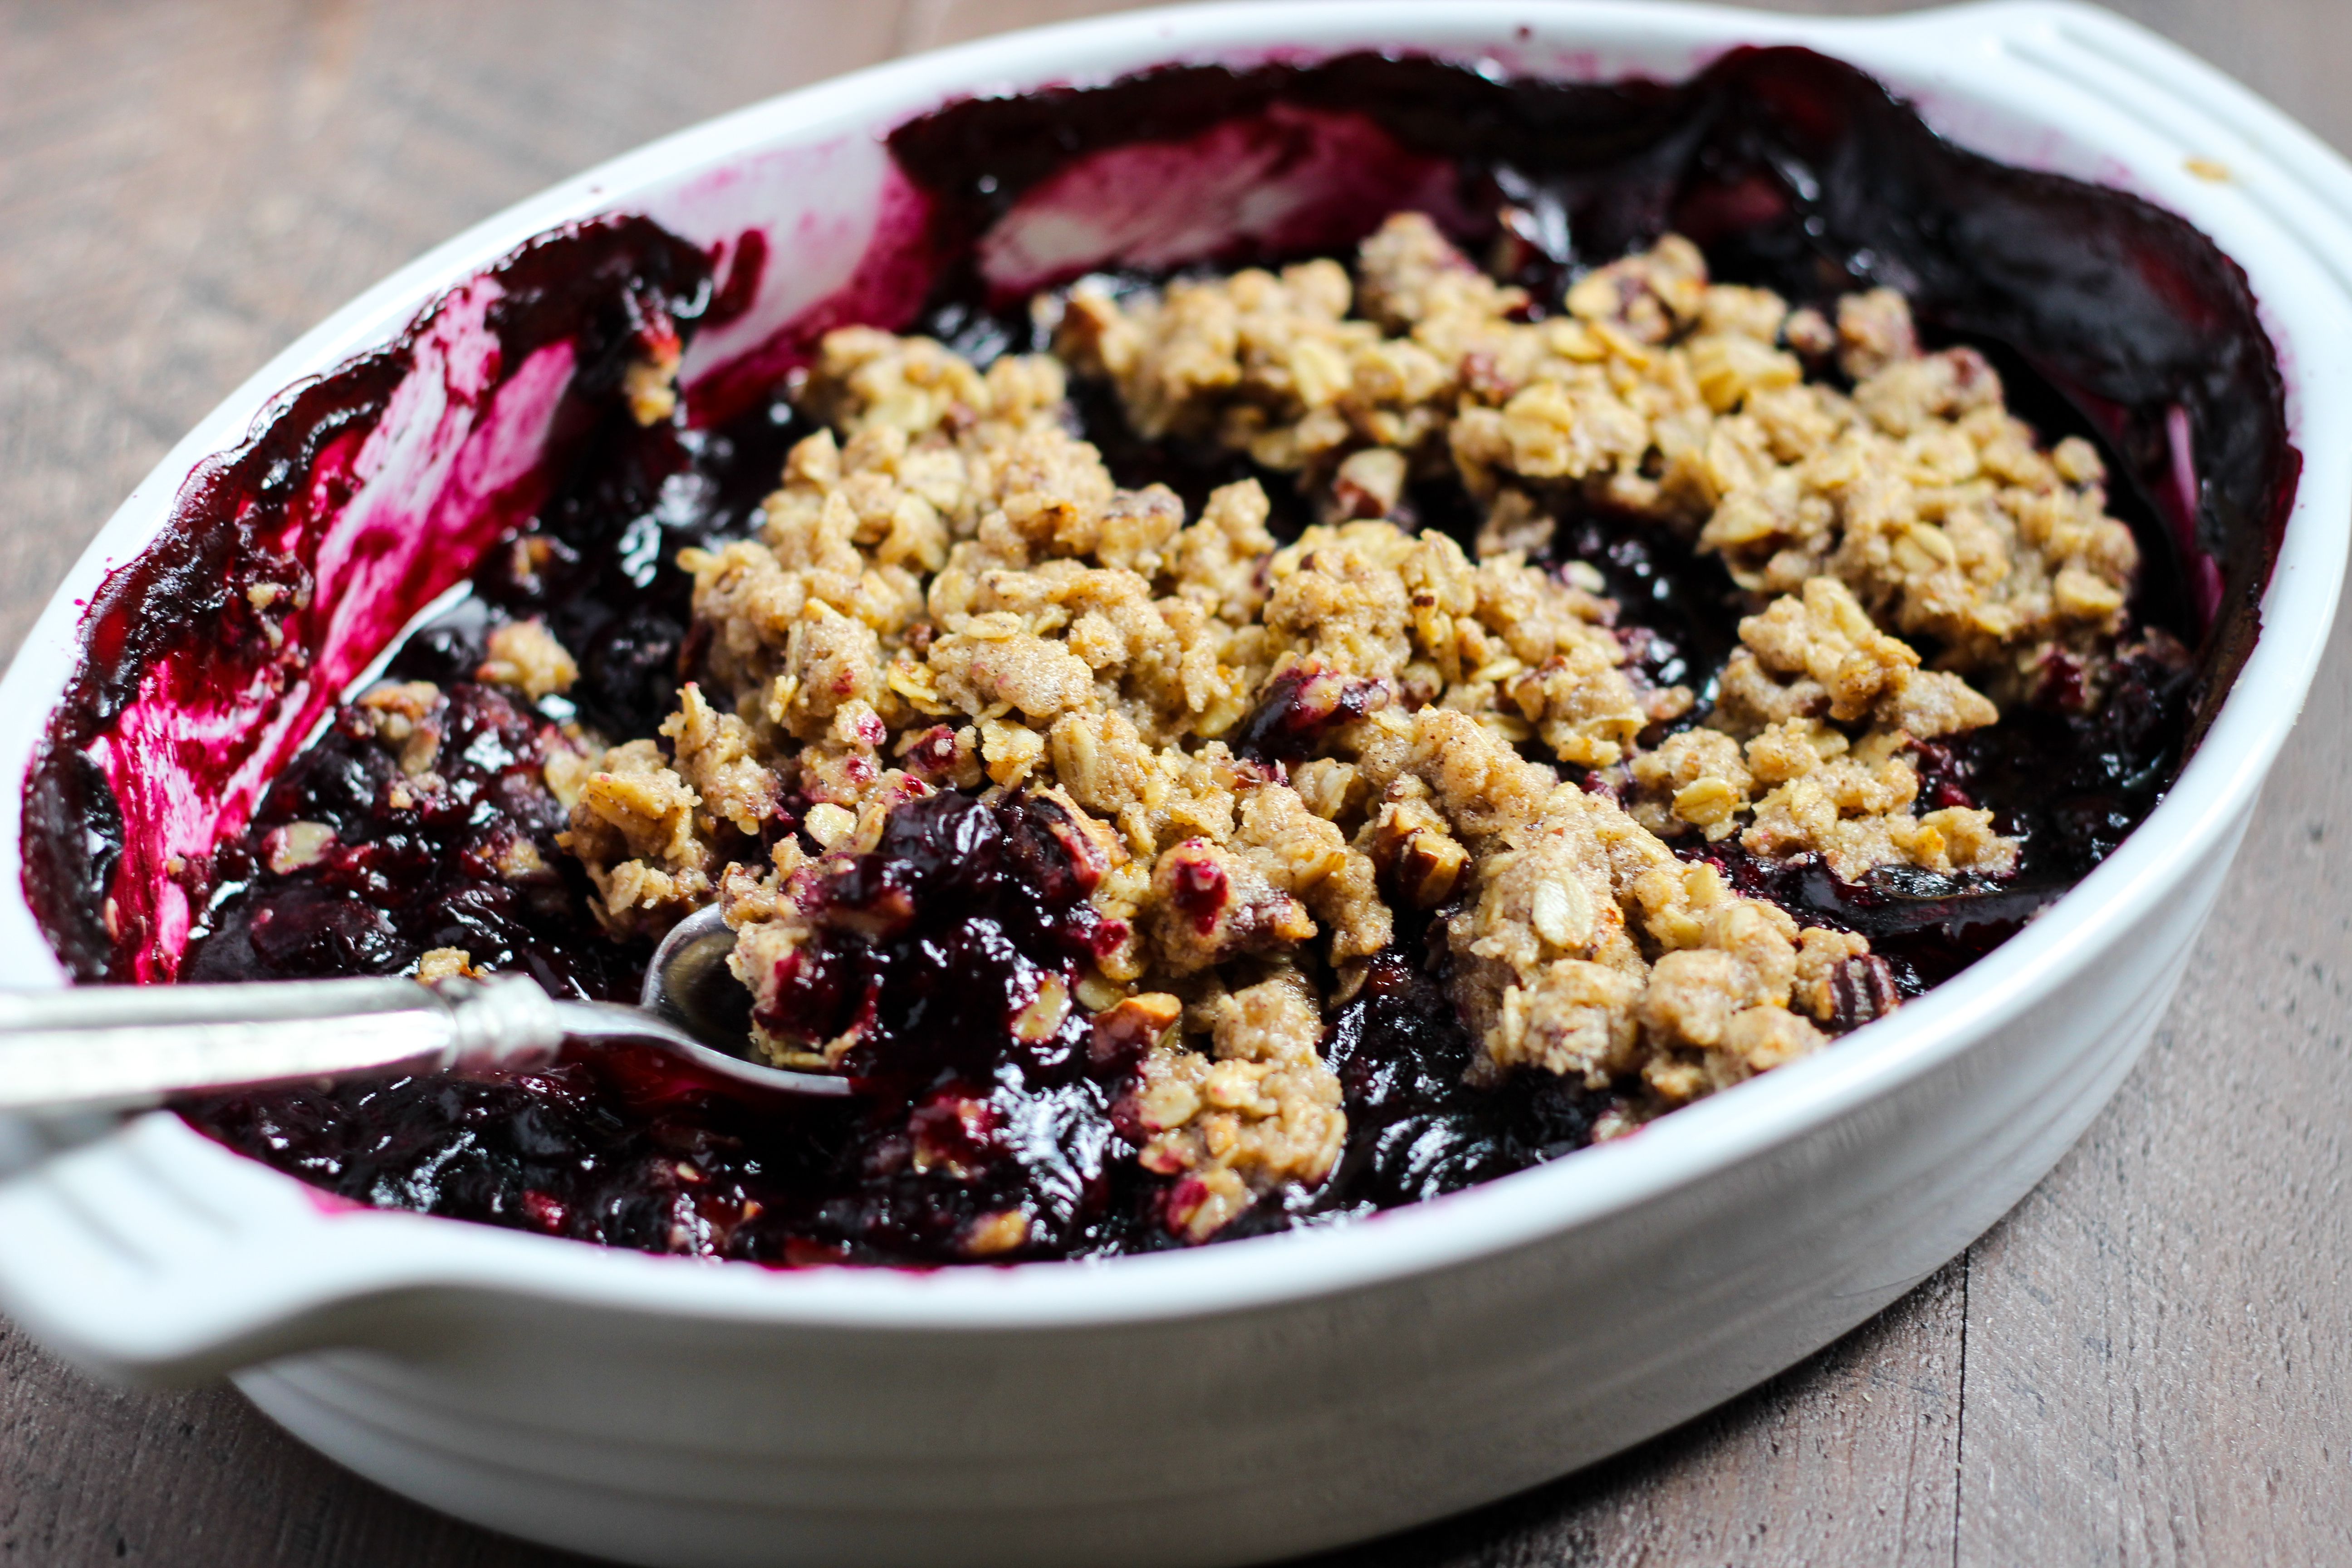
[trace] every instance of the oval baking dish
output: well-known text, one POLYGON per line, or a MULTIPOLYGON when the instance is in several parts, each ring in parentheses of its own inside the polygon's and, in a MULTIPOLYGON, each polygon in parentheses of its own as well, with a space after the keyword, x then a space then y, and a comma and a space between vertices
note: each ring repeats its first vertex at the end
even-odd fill
MULTIPOLYGON (((1372 1535, 1507 1494, 1645 1438, 1808 1354, 1909 1289, 1990 1225, 2050 1168, 2114 1091, 2161 1014, 2290 726, 2336 608, 2352 459, 2352 169, 2224 78, 2105 14, 2068 5, 1988 5, 1876 21, 1827 21, 1664 5, 1250 5, 1139 13, 959 47, 776 99, 649 147, 521 205, 408 267, 312 331, 237 391, 159 464, 81 559, 0 685, 0 756, 22 778, 68 717, 142 710, 145 692, 106 689, 84 662, 111 571, 153 564, 239 462, 260 472, 276 454, 267 439, 213 464, 325 388, 349 388, 354 365, 383 379, 331 505, 366 522, 338 561, 337 618, 306 681, 218 696, 215 731, 163 735, 233 763, 177 773, 157 763, 110 773, 132 833, 111 887, 81 921, 44 922, 20 889, 57 802, 79 805, 52 756, 25 798, 0 796, 9 984, 56 984, 67 970, 160 978, 141 954, 187 927, 187 900, 166 868, 248 804, 333 698, 531 501, 528 479, 573 366, 578 334, 559 322, 505 366, 483 344, 518 274, 491 269, 549 230, 641 216, 709 249, 726 308, 690 342, 682 375, 690 404, 740 401, 773 380, 807 332, 856 320, 898 325, 918 225, 880 133, 960 100, 1087 85, 1173 64, 1300 67, 1367 50, 1458 62, 1493 79, 1684 81, 1738 45, 1796 45, 1851 63, 1965 149, 2029 169, 2119 187, 2186 218, 2242 269, 2286 385, 2275 556, 2210 584, 2241 627, 2206 727, 2163 803, 2076 889, 1990 956, 1851 1039, 1650 1125, 1640 1136, 1355 1225, 1092 1265, 772 1271, 615 1251, 334 1201, 157 1115, 0 1186, 0 1302, 58 1350, 115 1376, 169 1382, 230 1370, 258 1405, 358 1471, 437 1507, 520 1535, 637 1563, 1255 1562, 1372 1535)), ((992 258, 1011 278, 1054 272, 1072 240, 1048 225, 1001 240, 992 258)), ((1214 247, 1130 214, 1129 247, 1171 262, 1214 247)), ((2233 500, 2200 479, 2182 435, 2181 525, 2233 500)), ((1280 164, 1244 173, 1261 215, 1298 217, 1280 164)), ((2222 474, 2226 441, 2207 441, 2205 477, 2222 474)))

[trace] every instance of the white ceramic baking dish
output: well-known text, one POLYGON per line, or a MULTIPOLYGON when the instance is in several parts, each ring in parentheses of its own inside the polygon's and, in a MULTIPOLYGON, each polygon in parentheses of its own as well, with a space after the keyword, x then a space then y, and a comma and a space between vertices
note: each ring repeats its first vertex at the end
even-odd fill
MULTIPOLYGON (((709 364, 845 278, 875 224, 883 159, 872 133, 960 93, 1105 79, 1161 62, 1397 47, 1588 79, 1683 77, 1731 43, 1800 42, 1861 66, 1910 98, 1948 137, 1999 159, 2127 186, 2190 219, 2245 268, 2287 373, 2291 430, 2306 463, 2250 661, 2172 795, 2108 861, 2029 930, 1951 982, 1848 1042, 1683 1111, 1632 1140, 1351 1227, 1097 1264, 919 1272, 709 1266, 332 1203, 157 1114, 0 1189, 0 1301, 48 1344, 105 1374, 157 1383, 230 1372, 260 1406, 318 1448, 397 1490, 484 1524, 589 1552, 646 1563, 1222 1563, 1266 1559, 1366 1537, 1502 1496, 1640 1441, 1791 1363, 1891 1302, 1987 1228, 2046 1172, 2110 1097, 2162 1013, 2314 672, 2343 575, 2352 469, 2352 169, 2245 90, 2138 28, 2080 5, 2006 3, 1861 21, 1675 5, 1360 2, 1251 4, 1134 14, 1024 34, 891 64, 733 114, 586 174, 483 224, 377 286, 278 357, 191 432, 121 508, 60 589, 0 687, 0 773, 16 780, 69 673, 79 604, 155 533, 191 468, 239 440, 276 391, 393 336, 424 303, 542 228, 591 214, 641 211, 706 244, 758 219, 799 237, 798 268, 696 362, 709 364)), ((20 805, 0 790, 0 982, 56 984, 59 975, 17 889, 20 805)))

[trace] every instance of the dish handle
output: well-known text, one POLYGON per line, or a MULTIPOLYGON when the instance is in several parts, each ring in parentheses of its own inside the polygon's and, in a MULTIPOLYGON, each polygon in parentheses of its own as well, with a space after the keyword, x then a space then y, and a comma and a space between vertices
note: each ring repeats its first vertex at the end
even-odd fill
MULTIPOLYGON (((167 1111, 145 1114, 95 1139, 24 1165, 0 1182, 0 1309, 48 1348, 103 1379, 144 1387, 183 1387, 289 1353, 368 1341, 366 1305, 431 1282, 419 1271, 418 1230, 452 1222, 352 1205, 219 1146, 167 1111)), ((19 1139, 15 1153, 34 1152, 19 1139)))

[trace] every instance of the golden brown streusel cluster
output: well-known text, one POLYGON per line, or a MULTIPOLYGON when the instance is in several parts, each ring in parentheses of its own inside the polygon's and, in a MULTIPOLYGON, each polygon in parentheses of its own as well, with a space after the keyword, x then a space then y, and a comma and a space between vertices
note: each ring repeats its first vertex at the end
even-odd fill
MULTIPOLYGON (((1436 921, 1482 1081, 1539 1070, 1617 1094, 1617 1130, 1819 1047, 1869 944, 1741 895, 1666 841, 1731 838, 1765 858, 1814 853, 1849 879, 1881 865, 2001 873, 2017 855, 1982 810, 1917 811, 1911 742, 1993 723, 2002 696, 2053 647, 2095 657, 2117 629, 2135 561, 2129 533, 2104 514, 2095 458, 2078 442, 2044 453, 2002 406, 1998 378, 1966 351, 1921 354, 1897 297, 1852 297, 1831 321, 1759 291, 1709 284, 1696 249, 1675 237, 1578 281, 1560 313, 1527 321, 1527 296, 1481 275, 1419 215, 1403 214, 1364 242, 1354 273, 1328 259, 1116 298, 1081 287, 1066 300, 1055 356, 1006 356, 982 371, 933 342, 855 328, 830 334, 799 398, 828 428, 794 447, 756 538, 684 554, 707 652, 661 731, 549 769, 610 931, 645 936, 716 898, 739 931, 737 970, 757 994, 807 942, 816 880, 877 844, 892 806, 939 789, 1045 792, 1071 820, 1097 912, 1126 934, 1031 1022, 1051 1031, 1076 1007, 1139 1051, 1139 1160, 1188 1194, 1172 1223, 1202 1239, 1274 1189, 1323 1180, 1347 1133, 1339 1081, 1319 1053, 1326 1020, 1406 921, 1436 921), (1681 529, 1756 595, 1706 723, 1668 733, 1695 699, 1640 677, 1594 574, 1528 564, 1565 490, 1681 529), (1121 489, 1066 416, 1065 364, 1111 379, 1138 433, 1216 441, 1300 479, 1328 521, 1279 545, 1255 480, 1215 490, 1195 516, 1166 488, 1121 489), (1479 554, 1391 521, 1409 478, 1452 469, 1487 511, 1479 554), (805 808, 763 864, 744 851, 787 800, 805 808), (1854 386, 1843 394, 1805 371, 1834 354, 1854 386), (1932 637, 1944 668, 1927 669, 1907 635, 1932 637)), ((502 633, 481 673, 534 694, 569 683, 570 658, 536 626, 502 633)), ((769 1037, 757 1045, 782 1064, 837 1063, 854 1041, 769 1037)))
POLYGON ((1113 377, 1138 427, 1212 438, 1322 485, 1331 505, 1358 515, 1384 515, 1408 470, 1454 469, 1487 509, 1489 542, 1529 550, 1549 536, 1550 502, 1566 493, 1675 527, 1723 558, 1741 585, 1759 595, 1796 594, 1822 575, 1837 578, 1890 633, 1933 637, 1948 668, 1976 678, 2001 700, 2026 689, 2053 647, 2095 660, 2112 647, 2137 561, 2129 529, 2105 513, 2101 461, 2089 444, 2071 437, 2047 451, 2006 408, 1998 374, 1972 349, 1922 353, 1904 298, 1885 289, 1843 298, 1832 319, 1760 289, 1711 283, 1697 248, 1677 237, 1585 276, 1567 291, 1564 312, 1526 322, 1526 294, 1486 279, 1421 214, 1398 214, 1360 248, 1353 317, 1347 272, 1330 261, 1170 284, 1163 292, 1120 300, 1081 288, 1069 301, 1062 335, 1068 358, 1113 377), (1806 374, 1832 361, 1853 384, 1848 394, 1806 374))

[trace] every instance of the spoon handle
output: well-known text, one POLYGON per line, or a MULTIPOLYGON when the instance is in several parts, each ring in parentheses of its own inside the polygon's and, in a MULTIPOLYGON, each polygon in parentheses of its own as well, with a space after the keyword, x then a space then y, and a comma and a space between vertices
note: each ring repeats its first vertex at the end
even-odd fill
POLYGON ((562 1041, 564 1027, 555 1005, 528 976, 509 975, 435 987, 399 978, 314 980, 254 984, 79 987, 36 993, 0 993, 0 1112, 48 1115, 148 1107, 180 1092, 265 1085, 377 1069, 434 1070, 467 1060, 514 1063, 551 1056, 562 1041))

